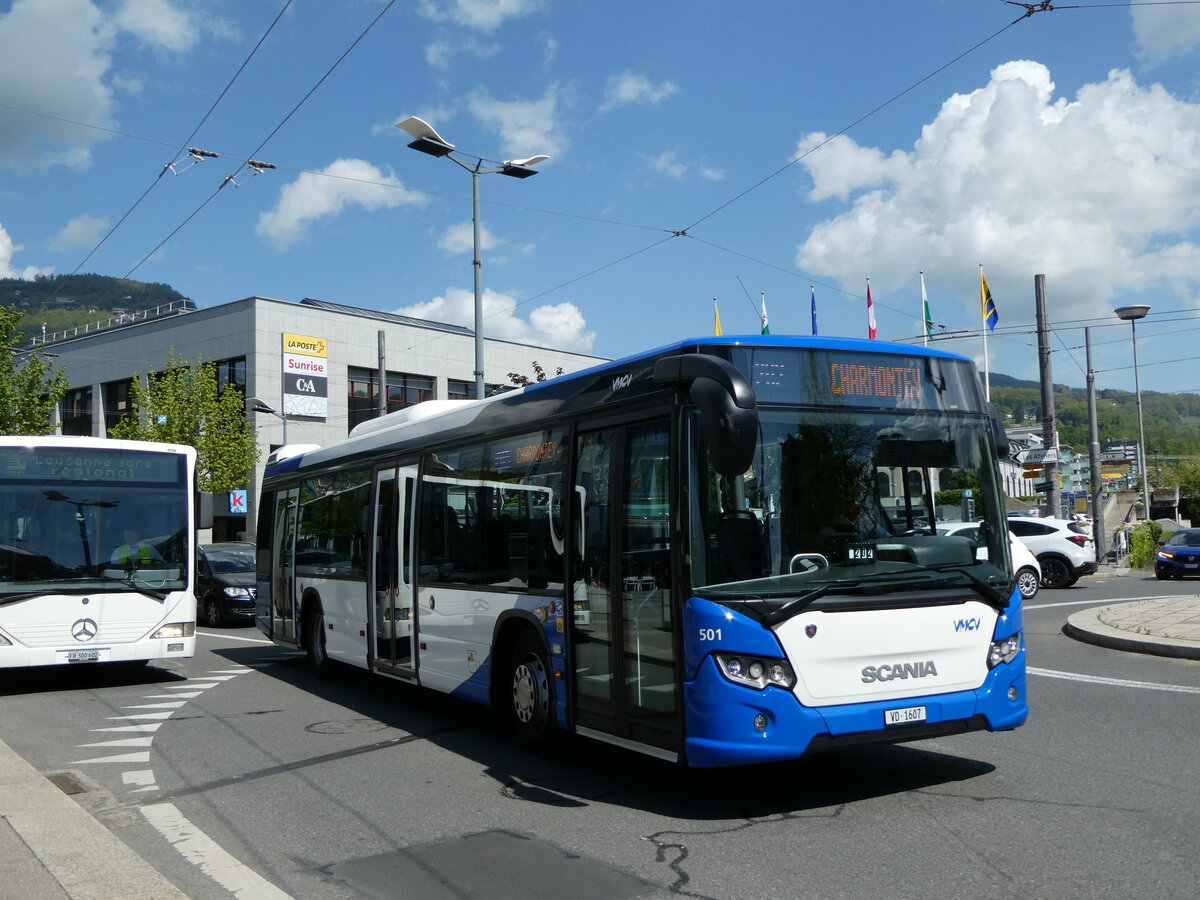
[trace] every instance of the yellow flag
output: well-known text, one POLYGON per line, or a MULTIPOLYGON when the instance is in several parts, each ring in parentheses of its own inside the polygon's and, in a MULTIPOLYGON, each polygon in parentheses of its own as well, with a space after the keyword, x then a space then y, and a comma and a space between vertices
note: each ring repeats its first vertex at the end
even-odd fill
POLYGON ((717 300, 714 296, 714 334, 717 336, 722 336, 722 331, 719 310, 717 303, 717 300))

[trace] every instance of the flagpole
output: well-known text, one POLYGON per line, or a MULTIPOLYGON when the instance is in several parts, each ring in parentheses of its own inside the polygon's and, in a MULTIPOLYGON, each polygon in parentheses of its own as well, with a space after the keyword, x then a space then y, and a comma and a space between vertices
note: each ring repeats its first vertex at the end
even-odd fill
POLYGON ((990 375, 988 353, 988 327, 986 307, 986 297, 984 289, 984 282, 983 265, 979 263, 980 275, 981 314, 983 315, 983 340, 984 362, 985 386, 985 399, 990 403, 990 375))
POLYGON ((921 316, 923 325, 922 331, 923 339, 923 346, 928 346, 929 328, 929 317, 925 283, 922 269, 920 272, 921 312, 921 316))

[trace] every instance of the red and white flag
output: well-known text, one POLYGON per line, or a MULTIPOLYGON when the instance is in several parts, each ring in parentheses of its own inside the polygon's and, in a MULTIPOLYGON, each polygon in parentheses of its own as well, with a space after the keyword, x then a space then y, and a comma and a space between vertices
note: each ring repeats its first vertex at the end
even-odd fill
POLYGON ((877 329, 869 278, 867 280, 867 302, 868 324, 868 335, 871 340, 876 339, 877 329))

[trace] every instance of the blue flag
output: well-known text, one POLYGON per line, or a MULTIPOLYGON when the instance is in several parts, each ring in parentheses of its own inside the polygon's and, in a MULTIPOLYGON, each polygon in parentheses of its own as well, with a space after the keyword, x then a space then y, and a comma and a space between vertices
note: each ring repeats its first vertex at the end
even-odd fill
POLYGON ((817 313, 815 294, 815 286, 810 285, 811 301, 812 336, 818 336, 817 313))

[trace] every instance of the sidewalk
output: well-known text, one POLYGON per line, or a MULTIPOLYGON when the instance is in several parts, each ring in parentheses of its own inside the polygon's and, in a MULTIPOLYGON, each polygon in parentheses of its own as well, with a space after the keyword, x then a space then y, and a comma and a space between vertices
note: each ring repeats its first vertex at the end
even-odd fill
POLYGON ((1080 641, 1115 649, 1185 659, 1200 659, 1200 594, 1165 598, 1149 599, 1087 609, 1070 616, 1062 631, 1080 641))
POLYGON ((35 898, 47 900, 186 900, 185 896, 87 811, 0 741, 0 898, 35 898))

